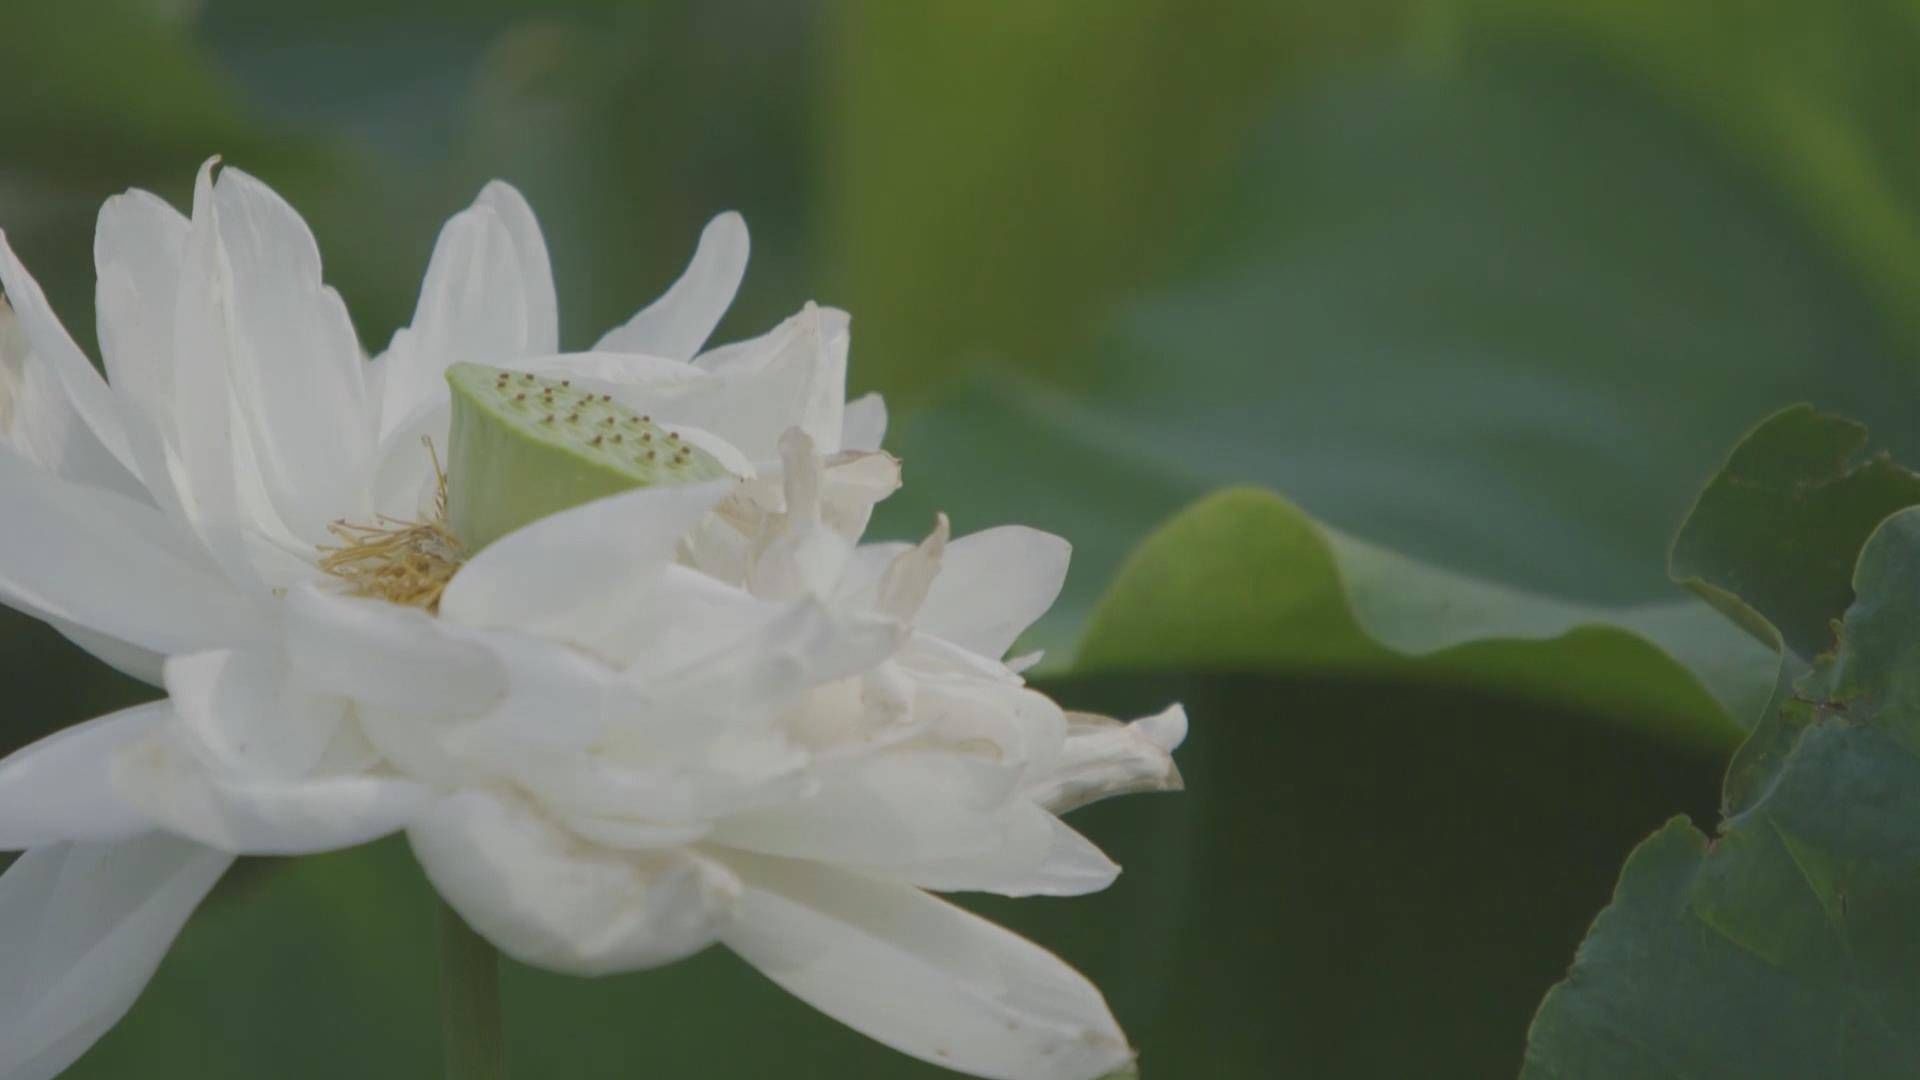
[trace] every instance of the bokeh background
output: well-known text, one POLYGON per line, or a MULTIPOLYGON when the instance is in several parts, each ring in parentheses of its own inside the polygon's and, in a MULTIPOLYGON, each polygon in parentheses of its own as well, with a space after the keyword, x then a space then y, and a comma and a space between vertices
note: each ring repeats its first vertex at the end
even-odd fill
MULTIPOLYGON (((944 507, 962 532, 1016 519, 1063 532, 1078 550, 1066 597, 1034 639, 1052 650, 1043 685, 1071 705, 1136 715, 1183 698, 1194 716, 1185 794, 1095 807, 1075 819, 1128 869, 1095 899, 968 902, 1058 950, 1102 984, 1154 1077, 1489 1077, 1516 1071, 1533 1007, 1564 970, 1631 845, 1675 812, 1712 822, 1720 770, 1746 716, 1645 639, 1601 626, 1678 599, 1663 553, 1693 494, 1742 431, 1777 406, 1808 399, 1866 419, 1896 449, 1920 444, 1920 5, 1908 0, 1677 2, 1662 0, 1070 0, 914 3, 104 0, 64 4, 0 2, 0 224, 83 343, 92 341, 91 225, 103 197, 134 185, 185 203, 197 163, 214 152, 275 185, 306 213, 370 350, 408 319, 437 227, 494 176, 519 184, 540 215, 556 265, 565 346, 583 347, 673 279, 708 216, 733 207, 752 225, 755 261, 721 337, 753 335, 810 298, 854 312, 853 383, 888 393, 910 485, 879 527, 911 536, 944 507), (1245 484, 1286 498, 1239 494, 1162 539, 1123 595, 1099 601, 1142 538, 1206 493, 1245 484), (1502 646, 1516 618, 1541 642, 1502 646)), ((131 1016, 72 1073, 84 1077, 421 1077, 438 1068, 431 895, 401 842, 328 857, 243 863, 206 905, 131 1016)), ((506 978, 513 1066, 525 1077, 934 1077, 815 1015, 718 950, 663 972, 584 982, 512 967, 506 978)), ((0 619, 4 746, 148 695, 25 619, 0 619)))

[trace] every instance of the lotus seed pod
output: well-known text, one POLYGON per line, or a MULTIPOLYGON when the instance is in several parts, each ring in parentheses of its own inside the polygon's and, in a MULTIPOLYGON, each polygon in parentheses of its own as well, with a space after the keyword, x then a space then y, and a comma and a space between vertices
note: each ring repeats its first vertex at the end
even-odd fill
POLYGON ((586 502, 639 487, 706 481, 729 475, 717 459, 607 397, 575 389, 568 382, 471 363, 457 363, 446 371, 453 404, 447 471, 448 521, 470 554, 532 521, 586 502))

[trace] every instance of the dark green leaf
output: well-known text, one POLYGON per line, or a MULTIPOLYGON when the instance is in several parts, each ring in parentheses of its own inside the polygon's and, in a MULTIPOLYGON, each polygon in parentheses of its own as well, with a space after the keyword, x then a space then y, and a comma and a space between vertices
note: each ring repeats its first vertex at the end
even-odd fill
POLYGON ((1881 454, 1863 458, 1868 436, 1864 426, 1800 405, 1768 419, 1745 438, 1702 493, 1675 542, 1668 565, 1673 578, 1695 591, 1762 640, 1778 648, 1782 640, 1804 664, 1831 647, 1834 622, 1853 599, 1852 572, 1865 538, 1892 512, 1920 502, 1920 476, 1881 454))
MULTIPOLYGON (((1888 517, 1861 551, 1837 649, 1776 703, 1782 745, 1764 761, 1752 761, 1751 795, 1713 842, 1678 820, 1641 846, 1626 865, 1612 905, 1598 918, 1567 979, 1548 995, 1531 1030, 1525 1076, 1539 1080, 1621 1077, 1901 1077, 1920 1073, 1920 663, 1920 508, 1888 517)), ((1792 561, 1770 567, 1776 581, 1797 572, 1792 561)))

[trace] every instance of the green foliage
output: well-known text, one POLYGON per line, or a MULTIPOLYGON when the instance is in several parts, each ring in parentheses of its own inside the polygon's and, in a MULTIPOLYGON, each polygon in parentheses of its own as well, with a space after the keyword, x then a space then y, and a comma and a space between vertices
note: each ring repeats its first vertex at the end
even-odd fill
POLYGON ((1676 548, 1676 562, 1727 593, 1746 620, 1764 619, 1789 641, 1808 642, 1848 603, 1836 645, 1776 700, 1727 778, 1728 815, 1713 842, 1682 821, 1671 822, 1630 857, 1611 906, 1600 916, 1567 978, 1546 997, 1530 1035, 1526 1077, 1568 1078, 1658 1075, 1705 1077, 1900 1076, 1920 1070, 1920 696, 1914 676, 1920 652, 1920 509, 1899 510, 1863 541, 1848 591, 1832 588, 1830 563, 1874 508, 1911 497, 1913 477, 1880 459, 1846 470, 1865 434, 1855 425, 1795 409, 1758 428, 1709 487, 1676 548))
POLYGON ((1039 4, 899 3, 854 0, 835 6, 824 49, 837 66, 825 103, 831 124, 824 165, 829 196, 828 232, 836 238, 833 275, 854 302, 863 354, 854 377, 905 402, 921 400, 943 374, 984 361, 1009 362, 1053 382, 1085 386, 1099 375, 1078 357, 1111 301, 1166 271, 1198 206, 1217 196, 1246 136, 1281 86, 1385 36, 1401 5, 1368 0, 1338 8, 1231 0, 1065 0, 1039 4))
POLYGON ((1729 746, 1771 692, 1775 663, 1676 592, 1659 572, 1673 525, 1725 444, 1786 394, 1841 401, 1900 428, 1918 400, 1910 375, 1883 362, 1855 299, 1805 251, 1805 237, 1638 97, 1576 65, 1543 77, 1536 58, 1457 75, 1388 75, 1346 82, 1278 115, 1214 215, 1212 251, 1175 285, 1133 307, 1081 361, 1101 371, 1099 388, 1067 396, 1018 379, 982 380, 905 421, 894 445, 908 462, 908 489, 883 512, 905 534, 945 507, 963 531, 1010 519, 1047 527, 1076 541, 1075 568, 1062 601, 1031 639, 1061 660, 1077 641, 1103 584, 1122 574, 1085 642, 1088 669, 1330 668, 1473 681, 1529 699, 1580 703, 1626 723, 1671 727, 1678 737, 1729 746), (1244 498, 1195 510, 1128 561, 1132 548, 1170 515, 1220 487, 1250 482, 1282 492, 1302 509, 1244 498), (1439 654, 1411 667, 1400 656, 1439 654))
POLYGON ((1618 610, 1584 606, 1447 573, 1329 530, 1273 494, 1241 488, 1206 498, 1151 536, 1130 558, 1093 617, 1076 666, 1081 670, 1309 670, 1471 684, 1524 699, 1573 705, 1710 748, 1729 749, 1742 735, 1732 719, 1758 715, 1775 666, 1773 655, 1719 620, 1706 608, 1685 601, 1618 610))
POLYGON ((1853 568, 1866 537, 1893 511, 1920 503, 1920 477, 1882 453, 1862 459, 1868 436, 1864 426, 1799 405, 1768 419, 1746 437, 1703 492, 1674 544, 1669 561, 1670 574, 1775 649, 1783 645, 1804 664, 1833 646, 1833 614, 1844 610, 1853 597, 1853 568))
POLYGON ((1793 0, 1748 0, 1732 7, 1642 0, 1465 0, 1483 38, 1547 36, 1578 42, 1599 53, 1699 122, 1701 133, 1753 166, 1836 251, 1901 330, 1909 352, 1920 343, 1920 312, 1911 301, 1920 288, 1920 141, 1913 137, 1913 110, 1920 97, 1920 66, 1912 61, 1920 45, 1920 14, 1911 0, 1852 0, 1835 4, 1809 4, 1793 0))

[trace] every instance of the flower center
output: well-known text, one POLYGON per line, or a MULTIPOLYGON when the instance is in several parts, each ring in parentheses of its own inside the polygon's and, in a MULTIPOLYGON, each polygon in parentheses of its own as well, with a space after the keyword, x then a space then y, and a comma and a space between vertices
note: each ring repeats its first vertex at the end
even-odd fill
POLYGON ((636 488, 703 481, 730 475, 717 458, 675 433, 603 395, 574 387, 570 381, 463 362, 447 369, 452 403, 451 444, 445 470, 428 440, 438 487, 433 512, 422 522, 379 515, 371 524, 336 520, 328 529, 340 543, 320 548, 320 569, 348 583, 354 593, 431 611, 466 558, 507 533, 569 507, 636 488))
POLYGON ((370 525, 339 520, 327 527, 341 544, 320 547, 322 571, 346 581, 354 594, 436 611, 442 593, 467 556, 465 547, 447 524, 448 480, 430 440, 422 440, 433 460, 437 491, 433 511, 426 521, 417 522, 380 515, 370 525))
POLYGON ((717 479, 729 474, 716 458, 666 428, 612 400, 611 396, 577 388, 567 381, 474 364, 459 363, 446 371, 453 404, 448 467, 448 519, 454 532, 475 552, 503 535, 550 514, 634 488, 717 479))

